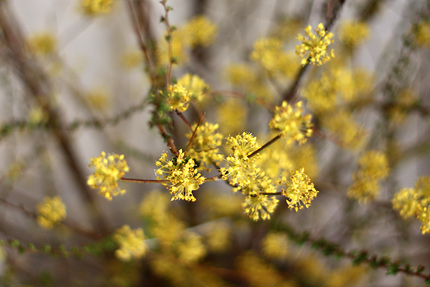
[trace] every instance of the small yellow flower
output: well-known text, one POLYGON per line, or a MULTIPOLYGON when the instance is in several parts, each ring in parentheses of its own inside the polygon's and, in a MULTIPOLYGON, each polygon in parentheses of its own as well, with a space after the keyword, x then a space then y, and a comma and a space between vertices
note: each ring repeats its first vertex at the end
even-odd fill
POLYGON ((277 205, 279 201, 275 196, 271 196, 254 194, 251 194, 246 197, 244 202, 241 204, 244 209, 245 213, 247 213, 252 220, 257 221, 260 219, 265 220, 269 220, 277 205))
POLYGON ((292 170, 290 180, 288 180, 283 176, 280 182, 281 185, 286 184, 286 188, 282 190, 282 195, 287 197, 286 203, 290 209, 294 208, 296 212, 304 207, 308 208, 312 200, 317 196, 318 192, 315 188, 309 177, 304 173, 304 169, 302 168, 294 172, 292 170))
POLYGON ((262 243, 262 249, 264 254, 269 258, 278 259, 282 259, 286 257, 288 253, 288 243, 286 234, 278 232, 270 232, 263 238, 262 243))
POLYGON ((296 47, 296 54, 302 58, 301 64, 305 65, 309 62, 314 65, 320 65, 326 62, 332 58, 334 58, 334 51, 332 50, 328 51, 328 46, 333 43, 333 33, 326 33, 324 25, 321 22, 315 30, 316 35, 312 33, 312 27, 309 25, 305 30, 307 38, 299 34, 296 38, 303 43, 296 47))
POLYGON ((199 46, 205 47, 210 45, 214 42, 216 34, 218 29, 216 25, 212 21, 207 18, 203 16, 197 16, 189 21, 182 29, 183 33, 187 36, 187 44, 193 48, 199 46))
POLYGON ((41 33, 35 34, 28 39, 28 43, 30 51, 36 55, 45 56, 53 54, 56 50, 58 45, 57 40, 53 34, 48 32, 43 32, 45 33, 41 33))
POLYGON ((356 199, 360 202, 366 203, 370 200, 375 199, 379 192, 380 187, 379 182, 380 180, 385 179, 388 175, 390 170, 388 164, 386 156, 382 153, 377 151, 371 150, 362 155, 362 156, 359 160, 359 170, 353 174, 353 179, 354 183, 352 185, 348 190, 348 196, 356 199))
POLYGON ((142 257, 146 254, 147 247, 143 230, 140 227, 132 231, 128 225, 124 225, 124 226, 117 230, 113 236, 119 247, 115 252, 117 258, 123 261, 128 261, 132 259, 137 259, 142 257))
POLYGON ((430 46, 430 21, 420 21, 415 28, 414 32, 415 38, 416 43, 420 46, 429 48, 430 46))
POLYGON ((103 151, 99 157, 91 158, 91 162, 89 166, 95 168, 94 174, 90 175, 88 179, 87 184, 91 187, 99 190, 102 195, 109 200, 112 200, 112 197, 124 194, 126 192, 125 189, 120 189, 118 185, 118 181, 122 178, 125 173, 129 171, 129 168, 125 159, 124 160, 124 155, 120 155, 114 154, 106 156, 106 153, 103 151))
MULTIPOLYGON (((219 126, 218 124, 212 124, 207 122, 198 127, 194 137, 190 144, 190 148, 188 152, 189 155, 200 163, 199 169, 203 169, 210 170, 209 167, 212 163, 220 162, 223 158, 222 154, 219 153, 219 147, 221 146, 223 137, 222 134, 216 132, 219 126)), ((188 133, 190 134, 186 134, 187 138, 191 139, 192 133, 188 133)), ((193 132, 196 127, 196 123, 192 127, 193 132)))
POLYGON ((167 154, 163 153, 159 160, 155 164, 160 167, 156 172, 157 179, 161 180, 165 180, 169 181, 161 184, 171 191, 170 192, 173 196, 171 201, 180 199, 188 201, 197 201, 192 192, 200 187, 204 183, 205 179, 195 168, 195 161, 189 157, 185 157, 184 151, 180 150, 178 156, 170 160, 167 159, 167 154))
POLYGON ((196 75, 186 74, 178 80, 177 84, 183 87, 189 92, 190 96, 190 100, 193 100, 198 102, 202 102, 204 99, 206 94, 209 90, 210 88, 208 84, 206 84, 206 82, 196 75))
POLYGON ((64 204, 59 196, 53 197, 45 197, 43 202, 39 203, 37 206, 37 221, 40 226, 46 229, 52 229, 54 225, 60 222, 66 218, 66 208, 64 204))
POLYGON ((393 209, 398 211, 402 217, 406 219, 414 216, 421 221, 421 227, 420 227, 422 234, 430 233, 430 177, 421 177, 416 181, 415 188, 404 188, 395 194, 392 201, 393 205, 393 209))
POLYGON ((80 6, 81 10, 85 15, 90 16, 95 16, 110 13, 112 9, 113 4, 113 0, 81 0, 80 6))
POLYGON ((303 110, 302 106, 303 104, 301 101, 297 102, 294 108, 286 102, 284 101, 280 107, 278 105, 275 109, 275 113, 274 116, 270 122, 269 125, 270 128, 281 133, 286 139, 288 144, 293 143, 291 142, 296 141, 300 144, 306 142, 307 138, 311 136, 312 134, 311 114, 303 115, 303 110))
POLYGON ((191 95, 190 91, 181 85, 179 84, 174 84, 167 87, 168 98, 167 99, 170 106, 170 110, 176 110, 180 112, 183 112, 187 110, 191 99, 191 95))
POLYGON ((368 37, 369 31, 368 26, 363 22, 352 21, 348 21, 343 23, 342 23, 340 28, 339 35, 340 41, 344 44, 350 47, 354 47, 359 45, 361 43, 368 37))

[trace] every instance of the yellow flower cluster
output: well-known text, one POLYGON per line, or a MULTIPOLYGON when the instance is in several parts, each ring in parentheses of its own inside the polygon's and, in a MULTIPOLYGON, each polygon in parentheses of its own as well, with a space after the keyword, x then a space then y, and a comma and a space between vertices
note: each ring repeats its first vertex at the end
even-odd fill
POLYGON ((372 150, 363 154, 359 161, 359 170, 353 174, 353 182, 352 186, 348 190, 348 196, 352 198, 356 199, 360 202, 366 203, 368 201, 375 199, 378 193, 380 188, 379 181, 385 179, 388 175, 390 170, 388 164, 387 158, 383 153, 376 151, 372 150))
MULTIPOLYGON (((176 59, 176 64, 186 63, 188 60, 187 49, 202 46, 206 47, 213 43, 218 30, 216 25, 208 19, 202 16, 197 16, 185 25, 172 32, 170 41, 172 52, 172 57, 176 59)), ((170 61, 168 49, 168 41, 160 41, 160 44, 157 48, 158 65, 169 64, 170 61)))
POLYGON ((179 258, 180 259, 186 262, 195 262, 197 261, 206 255, 206 249, 201 240, 201 237, 197 234, 189 231, 184 233, 184 238, 176 244, 175 248, 179 258))
POLYGON ((327 113, 322 119, 323 125, 329 130, 336 135, 339 140, 339 143, 342 147, 350 149, 357 149, 363 146, 366 140, 366 132, 353 118, 351 113, 345 110, 340 110, 331 114, 327 113))
POLYGON ((66 218, 66 208, 64 204, 59 196, 53 197, 45 197, 44 200, 37 205, 37 221, 40 226, 46 229, 52 229, 54 225, 60 222, 66 218))
POLYGON ((163 153, 159 160, 155 164, 160 167, 156 172, 157 179, 162 180, 167 180, 168 182, 161 183, 168 189, 173 196, 171 201, 180 199, 188 201, 197 201, 192 192, 200 187, 204 183, 205 179, 195 168, 195 161, 189 157, 185 157, 184 151, 179 150, 178 156, 170 160, 167 159, 167 154, 163 153))
POLYGON ((183 87, 188 91, 190 95, 190 99, 196 101, 200 103, 201 102, 205 99, 205 95, 207 94, 210 89, 209 85, 205 83, 205 81, 196 75, 186 74, 177 81, 178 85, 183 87))
POLYGON ((415 38, 416 43, 420 46, 429 48, 430 46, 430 21, 422 21, 418 23, 416 28, 414 32, 415 38))
POLYGON ((265 220, 270 218, 271 213, 273 213, 279 201, 273 196, 268 196, 267 193, 275 193, 276 189, 269 177, 256 166, 255 162, 261 156, 258 154, 250 158, 249 155, 260 147, 255 138, 250 134, 245 132, 235 137, 227 137, 227 144, 231 147, 233 154, 227 157, 228 168, 221 168, 221 172, 224 180, 229 179, 231 185, 236 187, 232 190, 235 192, 240 190, 243 194, 248 195, 242 205, 246 213, 255 221, 261 219, 265 220))
POLYGON ((179 84, 176 84, 168 86, 167 91, 167 99, 168 103, 170 106, 170 110, 176 110, 180 112, 183 112, 187 110, 191 99, 191 95, 190 91, 181 85, 179 84))
POLYGON ((132 259, 137 259, 142 257, 146 254, 147 247, 143 230, 140 227, 132 231, 128 225, 124 225, 124 226, 117 230, 113 236, 114 239, 119 246, 119 248, 114 252, 117 258, 123 261, 128 261, 132 259))
POLYGON ((282 188, 282 195, 288 198, 286 201, 288 206, 290 209, 294 208, 296 212, 304 207, 308 208, 312 200, 317 196, 318 192, 315 188, 311 180, 304 172, 304 168, 295 171, 291 171, 291 175, 289 179, 283 176, 279 184, 286 185, 286 189, 282 188))
MULTIPOLYGON (((219 163, 223 158, 222 154, 219 153, 219 147, 221 146, 223 135, 217 132, 219 125, 206 122, 198 127, 193 139, 192 140, 188 154, 190 157, 196 159, 200 164, 199 169, 203 169, 210 170, 208 167, 214 163, 219 163)), ((185 135, 190 139, 193 133, 190 133, 185 135)), ((195 123, 192 127, 193 132, 195 130, 197 125, 195 123)))
POLYGON ((258 63, 271 75, 278 73, 289 76, 289 77, 293 77, 298 68, 291 54, 284 52, 282 48, 282 44, 280 40, 275 38, 263 38, 254 43, 254 48, 250 55, 250 59, 258 63))
POLYGON ((223 101, 217 109, 217 116, 221 131, 225 134, 235 134, 243 130, 244 125, 247 113, 245 105, 240 101, 236 99, 228 99, 230 100, 223 101))
POLYGON ((285 259, 288 253, 288 243, 286 234, 278 232, 270 232, 263 238, 262 243, 262 248, 264 255, 265 255, 269 258, 274 259, 285 259))
POLYGON ((350 21, 342 22, 339 33, 339 38, 342 43, 349 47, 355 47, 362 43, 368 36, 369 32, 369 29, 365 22, 350 21))
POLYGON ((311 114, 303 115, 303 104, 301 101, 297 102, 294 108, 286 102, 284 101, 281 106, 276 106, 274 116, 269 123, 269 127, 274 130, 281 133, 283 137, 285 137, 288 145, 296 141, 300 144, 306 142, 307 138, 311 136, 312 134, 311 114))
POLYGON ((370 74, 361 69, 352 70, 341 67, 335 67, 326 72, 318 79, 311 81, 303 90, 303 95, 308 101, 308 105, 310 109, 321 117, 327 114, 328 117, 332 117, 333 111, 337 111, 342 107, 339 107, 343 104, 365 99, 370 92, 372 83, 372 78, 370 74))
POLYGON ((393 209, 398 211, 402 217, 406 219, 414 216, 421 221, 421 228, 422 234, 430 233, 430 177, 421 177, 416 181, 415 188, 404 188, 395 194, 392 201, 393 205, 393 209))
POLYGON ((279 201, 275 196, 271 196, 255 194, 251 194, 246 197, 244 202, 241 204, 244 209, 245 213, 247 213, 252 220, 257 221, 260 219, 267 220, 271 219, 271 215, 275 210, 279 201))
POLYGON ((129 171, 129 168, 125 159, 123 155, 112 154, 107 156, 103 150, 100 157, 91 158, 90 167, 95 167, 94 174, 90 175, 86 183, 92 188, 99 189, 99 193, 109 200, 112 200, 112 197, 124 194, 127 191, 124 189, 120 189, 118 185, 118 181, 122 178, 125 173, 129 171))
POLYGON ((334 57, 334 51, 332 50, 328 51, 328 46, 333 43, 333 33, 326 33, 324 25, 321 22, 315 30, 316 35, 312 33, 312 27, 309 25, 305 30, 306 37, 299 34, 296 38, 302 43, 298 46, 296 46, 296 54, 302 58, 301 64, 305 66, 308 62, 314 65, 321 65, 329 60, 334 57))
POLYGON ((82 13, 88 16, 95 16, 109 13, 112 10, 113 2, 112 0, 81 0, 80 6, 82 13))
MULTIPOLYGON (((250 158, 247 156, 260 147, 257 142, 256 138, 249 133, 244 132, 234 137, 231 136, 227 137, 227 145, 231 147, 233 154, 227 157, 226 160, 229 166, 227 169, 223 168, 220 170, 223 174, 223 179, 225 180, 229 179, 232 185, 238 185, 242 187, 249 185, 252 178, 249 173, 253 173, 255 160, 261 156, 258 154, 250 158)), ((233 190, 237 191, 238 189, 233 190)))
POLYGON ((56 50, 58 45, 57 40, 52 33, 45 32, 41 33, 35 34, 28 39, 28 45, 31 52, 36 55, 45 56, 53 54, 56 50))
POLYGON ((212 21, 207 18, 203 16, 197 16, 189 21, 182 29, 183 35, 187 36, 187 44, 193 48, 199 46, 205 47, 211 45, 214 41, 217 34, 218 29, 216 25, 212 21))

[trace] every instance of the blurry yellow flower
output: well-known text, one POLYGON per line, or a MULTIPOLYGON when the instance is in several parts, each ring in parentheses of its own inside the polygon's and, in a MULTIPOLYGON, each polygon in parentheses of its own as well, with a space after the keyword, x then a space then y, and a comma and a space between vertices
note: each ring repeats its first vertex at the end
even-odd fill
POLYGON ((217 110, 217 116, 219 125, 221 130, 223 134, 235 134, 242 130, 244 126, 247 113, 246 108, 243 103, 234 99, 230 99, 232 100, 227 100, 221 103, 217 110))
POLYGON ((142 229, 140 228, 133 230, 132 231, 128 225, 124 225, 124 226, 117 230, 113 236, 119 247, 115 252, 117 258, 123 261, 128 261, 132 259, 137 259, 142 257, 145 255, 147 248, 145 241, 144 233, 142 229))
POLYGON ((277 232, 270 232, 263 238, 262 242, 262 246, 263 252, 268 258, 277 259, 282 259, 286 257, 288 253, 288 245, 287 238, 286 234, 277 232))
POLYGON ((53 34, 48 32, 44 32, 42 33, 38 33, 33 35, 28 39, 28 43, 30 51, 34 54, 36 55, 45 56, 53 54, 56 50, 58 45, 57 40, 53 34))
POLYGON ((359 45, 360 44, 368 37, 369 31, 367 24, 363 22, 351 21, 346 21, 342 23, 339 32, 339 38, 342 43, 350 47, 354 47, 359 45))
POLYGON ((210 89, 209 85, 205 83, 205 81, 200 78, 196 75, 187 74, 177 80, 177 85, 184 87, 189 93, 190 95, 190 99, 194 101, 201 102, 204 100, 206 94, 209 90, 210 89))
POLYGON ((334 58, 334 51, 332 50, 328 51, 328 46, 333 43, 333 33, 326 33, 325 28, 321 22, 315 30, 316 35, 311 32, 312 28, 310 25, 305 29, 305 33, 307 38, 299 34, 296 38, 302 43, 298 46, 296 46, 296 54, 302 58, 301 64, 304 65, 308 63, 308 62, 314 65, 320 65, 326 62, 332 58, 334 58))
POLYGON ((66 218, 66 208, 64 204, 59 196, 53 197, 45 197, 44 200, 37 205, 37 221, 40 226, 46 229, 52 229, 54 225, 60 222, 66 218))
POLYGON ((112 9, 113 4, 113 0, 81 0, 80 6, 82 13, 83 13, 88 16, 95 16, 110 13, 112 9))
POLYGON ((206 249, 201 241, 201 237, 197 234, 192 232, 186 232, 182 241, 178 242, 175 246, 178 253, 178 258, 186 262, 195 262, 199 260, 206 255, 206 249))
POLYGON ((214 42, 216 34, 218 29, 216 25, 212 21, 207 18, 203 16, 197 16, 189 21, 182 29, 183 33, 185 34, 188 39, 187 43, 193 48, 197 46, 201 46, 205 47, 210 45, 214 42))
POLYGON ((430 21, 422 21, 417 24, 417 25, 414 32, 415 36, 415 40, 418 45, 420 46, 429 48, 430 46, 430 21))
POLYGON ((380 187, 379 185, 379 181, 386 178, 388 175, 390 170, 388 165, 388 161, 384 153, 372 150, 365 153, 359 160, 359 170, 353 174, 353 182, 352 186, 348 190, 348 196, 356 199, 360 202, 366 203, 370 200, 375 199, 379 192, 380 187))
POLYGON ((118 181, 122 178, 125 173, 129 171, 129 168, 125 159, 124 160, 124 155, 120 155, 114 154, 106 156, 106 154, 103 150, 100 157, 91 158, 90 167, 95 167, 94 174, 90 175, 88 178, 87 184, 92 188, 99 189, 99 193, 109 200, 112 200, 112 197, 124 194, 126 192, 125 189, 120 189, 118 185, 118 181))

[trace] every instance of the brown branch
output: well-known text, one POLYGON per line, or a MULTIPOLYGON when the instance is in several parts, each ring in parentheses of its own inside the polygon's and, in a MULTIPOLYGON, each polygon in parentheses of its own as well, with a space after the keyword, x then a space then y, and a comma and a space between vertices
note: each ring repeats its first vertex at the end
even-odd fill
POLYGON ((94 212, 97 216, 97 222, 94 226, 98 226, 105 232, 108 230, 107 223, 103 217, 100 209, 92 193, 86 183, 86 177, 81 169, 76 155, 71 144, 72 140, 63 128, 65 126, 59 112, 50 105, 49 95, 53 94, 53 88, 47 75, 37 61, 27 52, 25 39, 21 32, 20 27, 13 17, 12 11, 6 5, 6 1, 0 1, 0 37, 0 42, 3 46, 3 50, 1 56, 15 71, 16 75, 20 80, 27 92, 28 96, 32 97, 43 109, 49 117, 49 121, 48 125, 54 127, 53 134, 60 146, 61 150, 65 156, 68 167, 78 186, 78 190, 85 201, 90 203, 94 212))

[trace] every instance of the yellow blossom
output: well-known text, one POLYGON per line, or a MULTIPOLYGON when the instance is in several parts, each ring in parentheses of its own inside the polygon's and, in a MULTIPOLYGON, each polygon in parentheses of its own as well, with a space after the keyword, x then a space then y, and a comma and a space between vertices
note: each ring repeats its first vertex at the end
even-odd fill
POLYGON ((263 252, 268 258, 277 259, 282 259, 286 257, 288 253, 288 245, 287 238, 286 234, 277 232, 270 232, 263 238, 262 243, 262 248, 263 252))
MULTIPOLYGON (((182 30, 176 30, 171 33, 171 37, 170 41, 172 56, 175 60, 175 64, 179 65, 187 63, 189 59, 186 50, 187 46, 186 39, 187 37, 182 30)), ((169 47, 168 49, 169 42, 164 40, 160 40, 156 50, 157 60, 157 65, 167 65, 171 62, 171 58, 169 56, 169 47)))
POLYGON ((204 83, 206 82, 196 75, 186 74, 178 80, 177 84, 183 87, 188 91, 190 95, 190 99, 198 102, 202 102, 205 98, 206 93, 208 92, 210 88, 208 84, 204 83))
POLYGON ((206 255, 206 249, 201 241, 201 237, 197 234, 189 231, 184 234, 183 240, 176 243, 175 247, 178 254, 178 258, 186 262, 195 262, 199 260, 206 255))
POLYGON ((227 250, 231 245, 231 240, 230 229, 227 225, 227 224, 218 223, 214 223, 211 227, 206 237, 208 248, 210 251, 217 252, 221 252, 227 250))
MULTIPOLYGON (((223 137, 222 134, 216 132, 219 126, 218 124, 212 124, 207 122, 198 127, 196 132, 190 144, 190 148, 188 152, 188 155, 193 158, 200 163, 199 169, 203 169, 210 170, 209 167, 211 164, 220 162, 223 158, 222 154, 219 153, 219 147, 221 146, 223 137)), ((190 134, 186 134, 187 138, 191 139, 192 133, 188 133, 190 134)), ((195 123, 192 127, 193 132, 195 130, 197 125, 195 123)))
POLYGON ((170 106, 170 110, 176 110, 180 112, 184 112, 188 109, 190 98, 191 100, 191 95, 190 91, 181 85, 179 84, 176 84, 168 86, 167 91, 167 99, 170 106))
POLYGON ((147 248, 146 244, 143 230, 139 228, 133 230, 132 231, 128 225, 124 225, 124 226, 117 230, 113 236, 119 247, 115 252, 117 258, 123 261, 128 261, 132 259, 137 259, 142 257, 145 255, 147 248))
POLYGON ((85 15, 90 16, 95 16, 110 13, 112 9, 113 4, 113 0, 81 0, 80 6, 81 10, 85 15))
POLYGON ((254 61, 260 63, 269 73, 273 73, 280 69, 279 62, 279 57, 282 53, 282 44, 280 40, 275 38, 263 38, 254 43, 254 49, 249 57, 254 61))
POLYGON ((362 156, 359 160, 359 170, 353 174, 353 182, 352 186, 348 190, 348 196, 356 199, 361 202, 365 203, 376 198, 380 188, 379 181, 386 178, 389 174, 389 170, 388 162, 386 157, 383 153, 373 150, 371 150, 362 155, 362 156))
POLYGON ((405 219, 414 216, 421 222, 421 227, 420 227, 422 234, 430 233, 430 177, 421 177, 416 181, 415 188, 404 188, 395 194, 392 201, 393 205, 393 209, 398 210, 401 216, 405 218, 405 219))
POLYGON ((229 178, 231 184, 236 185, 236 184, 242 187, 250 184, 250 181, 254 179, 253 177, 248 174, 255 173, 255 169, 253 165, 256 159, 260 157, 259 153, 251 158, 247 156, 259 148, 256 138, 249 133, 244 132, 235 137, 227 136, 227 145, 231 147, 233 154, 227 157, 226 160, 229 166, 228 168, 222 168, 221 171, 223 175, 223 179, 225 180, 229 178))
POLYGON ((233 85, 239 86, 241 85, 246 86, 251 84, 257 80, 257 78, 252 69, 249 65, 245 64, 237 63, 236 64, 232 64, 228 66, 225 73, 226 75, 227 80, 233 85))
POLYGON ((339 140, 339 143, 342 147, 350 149, 358 149, 363 146, 366 140, 366 133, 363 129, 353 118, 350 112, 344 110, 340 110, 333 113, 328 113, 322 117, 322 121, 325 128, 334 133, 339 140))
POLYGON ((129 171, 129 168, 125 159, 123 155, 112 154, 107 156, 103 150, 100 157, 91 158, 90 167, 95 167, 94 174, 90 175, 88 178, 87 184, 91 187, 99 190, 100 194, 104 196, 107 200, 112 200, 112 197, 124 194, 126 192, 125 189, 120 189, 118 185, 118 181, 122 178, 125 173, 129 171))
POLYGON ((155 164, 160 167, 156 172, 157 179, 161 180, 165 180, 169 181, 161 183, 168 189, 173 196, 171 200, 182 199, 188 201, 195 201, 196 199, 192 192, 200 187, 204 183, 205 179, 195 168, 195 161, 189 157, 185 157, 184 151, 179 150, 178 156, 170 160, 167 159, 167 154, 163 153, 159 160, 155 164))
POLYGON ((359 45, 361 43, 367 38, 369 33, 369 29, 365 22, 351 21, 346 21, 342 23, 341 24, 341 25, 339 33, 339 38, 342 43, 350 47, 354 47, 359 45))
POLYGON ((296 54, 302 58, 301 64, 305 66, 308 62, 314 65, 320 65, 326 62, 332 58, 334 58, 334 50, 328 51, 328 46, 333 43, 333 33, 326 33, 325 28, 321 22, 315 30, 316 35, 312 33, 312 27, 309 25, 305 30, 306 35, 308 38, 305 37, 300 34, 297 37, 298 40, 302 42, 300 46, 296 46, 296 54))
POLYGON ((58 45, 57 40, 53 34, 48 32, 44 32, 42 33, 38 33, 33 35, 28 39, 28 43, 30 51, 36 55, 45 56, 53 54, 56 50, 58 45))
POLYGON ((244 202, 241 204, 244 209, 245 213, 247 213, 252 220, 257 221, 260 219, 265 220, 269 220, 277 205, 279 201, 275 196, 271 196, 255 194, 251 194, 246 197, 244 202))
POLYGON ((247 115, 246 108, 243 103, 235 99, 230 99, 232 100, 227 100, 221 103, 217 110, 217 116, 219 125, 221 130, 223 134, 235 134, 243 129, 246 116, 247 115))
POLYGON ((44 124, 48 122, 49 118, 49 116, 45 109, 44 109, 40 106, 36 106, 30 110, 28 117, 28 121, 30 125, 35 125, 33 126, 44 124))
POLYGON ((89 105, 95 110, 102 112, 107 110, 110 106, 111 105, 109 96, 108 92, 104 89, 99 87, 100 88, 95 88, 86 93, 86 95, 85 95, 89 105))
POLYGON ((183 33, 188 36, 187 43, 193 48, 199 46, 203 46, 205 47, 210 45, 214 42, 216 34, 218 29, 216 25, 212 21, 207 18, 203 16, 197 16, 189 21, 182 29, 183 33))
POLYGON ((297 102, 294 108, 285 101, 283 101, 281 106, 277 106, 275 109, 275 113, 272 119, 269 124, 270 128, 281 133, 286 139, 288 144, 293 143, 293 141, 297 141, 300 144, 306 142, 307 138, 311 136, 312 134, 311 114, 303 115, 303 110, 302 106, 303 104, 301 101, 297 102))
POLYGON ((430 21, 421 21, 416 25, 414 33, 416 43, 420 46, 429 48, 430 46, 430 21))
POLYGON ((136 49, 137 50, 133 50, 129 51, 123 55, 122 60, 122 64, 124 68, 129 69, 135 68, 138 67, 143 64, 143 57, 142 52, 136 49))
POLYGON ((40 226, 46 229, 52 229, 54 225, 60 222, 66 218, 66 208, 64 204, 59 196, 53 197, 45 197, 44 200, 37 205, 37 221, 40 226))
POLYGON ((296 212, 304 207, 308 208, 312 200, 317 196, 318 192, 315 188, 309 177, 304 173, 304 169, 302 168, 295 171, 291 171, 291 175, 289 181, 286 177, 282 177, 280 184, 282 185, 286 184, 286 188, 282 188, 282 193, 287 199, 286 201, 289 209, 294 208, 296 212))

